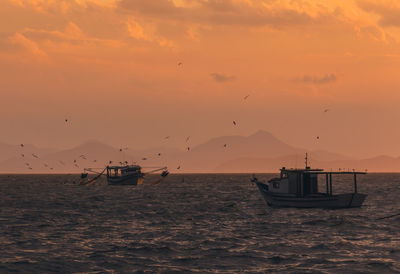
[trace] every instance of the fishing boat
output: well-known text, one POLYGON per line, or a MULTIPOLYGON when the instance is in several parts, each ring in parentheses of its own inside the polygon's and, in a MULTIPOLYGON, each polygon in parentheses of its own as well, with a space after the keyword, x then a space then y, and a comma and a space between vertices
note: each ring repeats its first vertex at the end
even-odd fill
POLYGON ((308 165, 308 158, 306 153, 306 164, 305 169, 287 169, 283 166, 280 170, 280 177, 269 180, 267 184, 254 177, 251 179, 257 186, 267 204, 272 207, 284 207, 307 208, 345 208, 360 207, 368 195, 357 192, 357 175, 362 174, 366 174, 366 172, 350 171, 325 171, 322 169, 311 169, 308 165), (333 175, 353 175, 354 189, 352 193, 337 194, 333 194, 332 179, 333 175), (325 176, 326 188, 326 192, 320 192, 318 188, 318 176, 325 176))
POLYGON ((107 183, 110 185, 139 185, 143 183, 144 177, 144 173, 142 172, 142 168, 138 165, 127 165, 125 166, 107 166, 106 169, 106 173, 107 183))
POLYGON ((156 168, 150 171, 142 172, 142 167, 138 165, 115 165, 113 166, 107 166, 100 172, 96 172, 94 168, 85 168, 83 173, 81 175, 81 184, 87 185, 95 182, 100 176, 105 175, 108 185, 141 185, 143 182, 146 175, 162 171, 161 176, 162 178, 166 177, 169 173, 166 167, 156 168), (97 176, 89 180, 84 180, 87 179, 88 174, 87 172, 95 173, 97 176))

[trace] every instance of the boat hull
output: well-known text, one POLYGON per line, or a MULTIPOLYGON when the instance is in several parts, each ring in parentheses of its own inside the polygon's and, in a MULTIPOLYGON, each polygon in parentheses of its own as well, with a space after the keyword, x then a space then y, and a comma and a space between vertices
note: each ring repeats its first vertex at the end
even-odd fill
POLYGON ((111 185, 138 185, 142 184, 144 179, 143 176, 139 176, 135 175, 136 176, 113 177, 108 177, 107 180, 108 184, 111 185))
POLYGON ((360 207, 364 201, 367 195, 358 193, 350 193, 334 195, 330 196, 326 195, 320 195, 312 197, 299 197, 287 195, 283 195, 275 193, 273 193, 268 190, 268 186, 260 182, 256 182, 257 185, 264 199, 269 206, 274 207, 284 207, 307 208, 345 208, 360 207))

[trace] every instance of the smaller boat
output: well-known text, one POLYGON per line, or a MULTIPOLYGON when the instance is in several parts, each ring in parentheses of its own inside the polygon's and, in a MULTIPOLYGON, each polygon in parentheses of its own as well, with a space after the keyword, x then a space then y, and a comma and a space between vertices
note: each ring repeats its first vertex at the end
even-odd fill
POLYGON ((257 186, 267 204, 272 207, 284 207, 307 208, 343 208, 360 207, 368 195, 357 192, 357 175, 362 174, 366 174, 366 172, 348 171, 325 171, 322 169, 311 169, 308 165, 308 158, 306 153, 306 165, 305 169, 286 169, 284 166, 280 171, 280 177, 269 180, 267 185, 254 177, 250 180, 258 185, 257 186), (332 181, 332 175, 347 175, 353 175, 354 185, 354 193, 333 194, 332 181), (325 176, 326 180, 326 193, 321 193, 318 189, 318 176, 325 176))
MULTIPOLYGON (((94 168, 85 168, 83 173, 81 175, 81 180, 82 180, 80 184, 85 185, 89 185, 94 183, 100 176, 105 175, 109 185, 141 185, 143 182, 146 175, 162 171, 160 175, 164 179, 169 173, 167 167, 163 167, 157 168, 147 172, 142 172, 142 167, 138 165, 116 165, 114 166, 107 166, 100 172, 96 172, 94 168), (87 172, 95 173, 97 176, 89 180, 87 172)), ((160 179, 157 183, 161 181, 160 179)))
POLYGON ((138 165, 127 165, 125 166, 108 166, 106 167, 106 171, 107 181, 109 185, 139 185, 143 183, 145 173, 142 173, 142 168, 138 165))

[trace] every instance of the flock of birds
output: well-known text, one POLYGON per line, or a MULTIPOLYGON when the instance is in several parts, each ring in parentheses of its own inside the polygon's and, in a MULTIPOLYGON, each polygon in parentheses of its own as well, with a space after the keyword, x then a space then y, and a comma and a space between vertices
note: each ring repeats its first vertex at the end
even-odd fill
MULTIPOLYGON (((77 157, 78 158, 73 160, 73 166, 76 168, 80 168, 79 164, 77 159, 83 160, 87 163, 90 162, 85 154, 82 154, 77 157)), ((128 161, 113 161, 112 160, 108 161, 109 165, 113 164, 128 165, 128 161)), ((187 136, 185 140, 186 146, 185 150, 188 152, 192 150, 190 146, 189 143, 191 136, 187 136)), ((52 167, 47 163, 43 161, 42 165, 50 170, 54 170, 54 167, 52 167)), ((25 162, 26 167, 30 170, 34 170, 32 166, 29 162, 25 162)), ((31 153, 32 158, 40 160, 40 158, 36 153, 31 153)), ((64 167, 68 164, 63 161, 59 159, 58 163, 64 167)), ((231 124, 235 127, 238 127, 238 122, 234 119, 231 124)), ((128 146, 124 148, 120 148, 118 152, 123 152, 128 150, 128 146)), ((245 102, 250 97, 249 93, 242 98, 245 102)), ((177 66, 183 69, 183 63, 178 61, 177 66)), ((64 121, 66 124, 70 123, 70 118, 65 118, 64 121)), ((146 162, 150 157, 142 157, 141 160, 146 162)), ((22 158, 27 158, 25 152, 20 154, 22 158)), ((227 148, 229 144, 224 143, 222 148, 227 148)), ((172 136, 165 136, 164 139, 169 140, 172 136)), ((97 159, 90 160, 94 163, 98 163, 97 159)), ((326 113, 331 109, 324 109, 323 112, 326 113)), ((183 166, 179 165, 175 168, 178 170, 183 166)), ((157 155, 159 157, 163 156, 160 151, 157 155)), ((21 149, 25 147, 24 144, 20 144, 21 149)), ((319 140, 321 136, 316 136, 316 139, 319 140)), ((136 162, 133 163, 136 164, 136 162)))

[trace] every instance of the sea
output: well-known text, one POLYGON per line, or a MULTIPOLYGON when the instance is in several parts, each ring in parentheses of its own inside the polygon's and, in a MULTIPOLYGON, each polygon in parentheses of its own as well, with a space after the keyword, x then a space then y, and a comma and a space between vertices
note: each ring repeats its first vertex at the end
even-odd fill
MULTIPOLYGON (((139 186, 109 186, 103 179, 90 186, 78 185, 79 175, 0 175, 0 273, 18 272, 25 273, 109 273, 155 272, 160 273, 245 273, 400 273, 400 216, 387 217, 400 213, 400 174, 371 174, 358 177, 358 192, 368 194, 363 206, 359 208, 331 210, 319 209, 271 208, 267 206, 257 188, 250 180, 250 174, 171 174, 160 184, 151 184, 156 177, 146 178, 145 183, 139 186)), ((352 191, 352 178, 344 179, 334 177, 334 193, 352 191)), ((256 174, 259 179, 268 180, 277 174, 256 174)))

